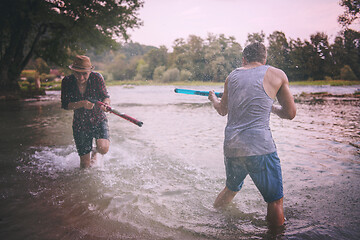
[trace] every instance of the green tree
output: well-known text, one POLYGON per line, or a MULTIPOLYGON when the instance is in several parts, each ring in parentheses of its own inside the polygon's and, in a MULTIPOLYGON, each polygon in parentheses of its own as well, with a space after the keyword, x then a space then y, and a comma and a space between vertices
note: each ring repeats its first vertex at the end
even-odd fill
POLYGON ((323 33, 317 33, 310 36, 311 42, 306 40, 303 42, 299 39, 290 41, 289 54, 289 64, 287 73, 290 79, 298 80, 315 79, 315 80, 322 79, 326 76, 331 75, 331 70, 333 62, 330 52, 330 48, 327 35, 323 33))
POLYGON ((180 80, 180 71, 176 68, 172 68, 167 70, 166 70, 163 75, 161 81, 164 82, 175 82, 180 80))
POLYGON ((126 71, 128 62, 125 55, 123 54, 117 54, 112 61, 106 68, 106 72, 112 73, 111 74, 114 80, 123 80, 128 79, 126 75, 126 71))
POLYGON ((343 56, 344 60, 343 64, 345 65, 349 65, 359 80, 360 78, 360 32, 354 30, 348 29, 347 28, 344 32, 344 45, 345 55, 343 56))
POLYGON ((186 73, 187 78, 192 80, 211 81, 224 81, 227 75, 235 68, 240 66, 241 60, 242 49, 240 44, 236 42, 234 37, 227 37, 223 34, 217 35, 209 33, 205 40, 195 35, 190 35, 186 43, 183 39, 177 39, 174 43, 173 52, 169 54, 169 62, 168 66, 179 69, 181 74, 186 73), (190 75, 186 72, 190 72, 190 75))
POLYGON ((204 55, 204 41, 201 37, 193 35, 190 35, 187 42, 187 47, 188 51, 186 55, 185 54, 187 60, 186 69, 190 71, 195 79, 198 80, 208 80, 208 78, 203 74, 203 70, 205 66, 204 55))
POLYGON ((185 41, 183 38, 179 38, 174 41, 173 48, 173 52, 169 54, 168 63, 170 67, 175 67, 175 66, 180 70, 185 69, 187 64, 187 60, 188 46, 187 46, 185 41))
MULTIPOLYGON (((107 71, 105 75, 111 76, 115 80, 132 80, 136 75, 139 69, 139 65, 145 64, 144 55, 147 55, 150 51, 158 49, 155 47, 142 45, 138 43, 129 42, 124 44, 120 48, 115 51, 109 50, 114 53, 110 54, 105 54, 106 57, 101 58, 102 62, 101 63, 95 62, 98 64, 104 66, 103 70, 107 71)), ((149 77, 146 72, 144 68, 141 69, 142 73, 146 75, 144 78, 145 79, 149 77)), ((96 55, 94 59, 99 59, 96 55)), ((141 75, 138 75, 137 79, 139 79, 141 75)))
POLYGON ((298 80, 303 80, 308 79, 311 75, 310 70, 311 64, 309 64, 309 60, 313 54, 313 48, 311 44, 307 41, 303 42, 301 39, 297 38, 296 40, 292 39, 290 41, 290 45, 289 43, 290 48, 289 57, 290 64, 289 68, 289 72, 287 72, 289 79, 298 80))
POLYGON ((247 45, 257 42, 264 43, 265 39, 265 34, 262 30, 260 33, 256 33, 248 34, 246 42, 246 46, 247 45))
MULTIPOLYGON (((207 43, 204 47, 204 58, 205 64, 203 70, 202 68, 203 72, 204 80, 209 81, 219 81, 220 78, 222 78, 222 72, 224 72, 226 64, 225 59, 223 55, 223 52, 227 45, 225 39, 220 40, 216 35, 210 34, 209 34, 207 39, 207 43)), ((223 34, 222 37, 224 37, 223 34)))
POLYGON ((343 66, 348 65, 353 71, 357 78, 360 78, 360 32, 350 29, 350 25, 359 20, 360 14, 360 0, 341 0, 339 4, 345 8, 345 12, 338 17, 338 21, 344 28, 343 34, 344 46, 344 54, 342 57, 343 62, 343 66))
POLYGON ((324 79, 325 76, 329 75, 333 75, 332 70, 333 62, 330 53, 330 47, 328 41, 328 36, 324 33, 322 33, 318 32, 310 37, 313 48, 313 55, 311 59, 312 59, 314 65, 311 66, 311 70, 312 72, 311 74, 314 79, 324 79))
POLYGON ((136 76, 135 80, 151 80, 152 78, 153 71, 150 69, 149 64, 148 64, 142 59, 141 58, 138 62, 136 70, 136 76))
POLYGON ((289 46, 288 42, 284 33, 279 31, 275 31, 271 34, 270 34, 268 38, 269 44, 268 49, 267 47, 268 56, 267 60, 268 64, 281 69, 285 71, 286 72, 288 72, 289 68, 290 61, 289 58, 289 46))
POLYGON ((218 36, 209 34, 207 39, 208 43, 204 47, 204 57, 205 61, 204 74, 207 78, 206 80, 211 81, 224 81, 229 73, 235 68, 240 66, 241 52, 242 50, 240 45, 236 42, 234 37, 227 38, 223 33, 218 36))
POLYGON ((242 59, 242 52, 243 50, 241 46, 236 40, 234 37, 229 37, 229 43, 226 49, 224 50, 225 58, 227 61, 229 65, 229 69, 226 70, 231 71, 234 69, 238 67, 240 67, 242 59))
POLYGON ((137 56, 142 56, 146 54, 150 51, 154 49, 156 49, 156 47, 143 45, 136 42, 137 43, 131 42, 123 44, 123 45, 119 51, 119 52, 123 54, 128 58, 126 59, 130 59, 137 56))
POLYGON ((46 61, 61 65, 67 64, 68 60, 72 53, 82 53, 91 47, 98 49, 104 49, 117 44, 113 37, 121 37, 126 40, 128 38, 127 29, 142 25, 136 13, 143 4, 142 0, 128 0, 124 1, 110 0, 97 1, 89 0, 2 0, 0 3, 0 88, 4 91, 16 91, 20 88, 17 82, 21 72, 32 57, 40 57, 46 61))
POLYGON ((180 70, 180 80, 183 81, 189 81, 191 80, 192 76, 191 72, 186 70, 182 70, 181 72, 180 70))
POLYGON ((49 74, 50 72, 50 68, 46 62, 42 59, 41 58, 37 58, 35 61, 35 69, 39 75, 44 74, 49 74))
POLYGON ((344 57, 346 53, 344 45, 344 40, 342 36, 337 36, 334 41, 334 43, 330 46, 330 50, 333 62, 332 69, 332 78, 335 79, 340 78, 340 70, 344 65, 344 57))
POLYGON ((153 75, 153 80, 160 81, 161 81, 162 78, 166 68, 165 66, 159 66, 155 68, 153 75))
POLYGON ((167 57, 168 53, 167 52, 167 48, 164 46, 160 46, 160 48, 156 48, 149 51, 144 57, 145 62, 148 64, 148 71, 151 72, 150 77, 150 79, 153 79, 153 73, 157 66, 166 66, 167 64, 167 57))
POLYGON ((360 10, 360 1, 358 0, 341 0, 339 4, 344 7, 345 7, 345 12, 341 15, 338 17, 338 21, 343 27, 348 28, 349 26, 350 25, 359 18, 360 10))
POLYGON ((358 79, 354 73, 349 65, 345 65, 340 71, 340 79, 345 80, 356 80, 358 79))

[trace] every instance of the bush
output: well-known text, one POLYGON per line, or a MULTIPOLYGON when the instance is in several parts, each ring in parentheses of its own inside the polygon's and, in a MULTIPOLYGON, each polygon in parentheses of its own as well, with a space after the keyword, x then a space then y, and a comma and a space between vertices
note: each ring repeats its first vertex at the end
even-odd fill
POLYGON ((113 81, 114 79, 113 74, 111 72, 105 71, 106 72, 102 72, 104 73, 102 74, 105 81, 113 81))
POLYGON ((44 74, 44 73, 40 75, 40 78, 42 82, 54 81, 57 76, 53 74, 44 74))
POLYGON ((165 70, 165 66, 159 66, 155 68, 153 75, 153 80, 156 80, 154 81, 159 80, 159 82, 162 78, 164 74, 165 70))
POLYGON ((26 78, 32 77, 35 78, 36 71, 34 70, 24 70, 22 71, 20 76, 26 78))
POLYGON ((27 77, 27 81, 28 81, 30 85, 34 83, 35 81, 35 77, 27 77))
POLYGON ((191 80, 192 74, 191 72, 186 70, 182 70, 180 73, 180 80, 183 81, 187 81, 191 80))
MULTIPOLYGON (((137 74, 140 74, 142 77, 142 79, 136 79, 137 80, 144 80, 151 79, 152 77, 152 72, 148 64, 139 64, 137 68, 137 74)), ((136 76, 134 77, 136 78, 136 76)))
POLYGON ((138 72, 134 78, 134 80, 147 80, 139 73, 138 72))
POLYGON ((173 68, 171 69, 167 69, 169 70, 165 71, 161 80, 163 82, 175 82, 180 80, 180 72, 177 68, 173 68))
POLYGON ((357 80, 357 78, 353 71, 349 65, 345 65, 342 69, 341 67, 340 74, 341 81, 342 80, 357 80))

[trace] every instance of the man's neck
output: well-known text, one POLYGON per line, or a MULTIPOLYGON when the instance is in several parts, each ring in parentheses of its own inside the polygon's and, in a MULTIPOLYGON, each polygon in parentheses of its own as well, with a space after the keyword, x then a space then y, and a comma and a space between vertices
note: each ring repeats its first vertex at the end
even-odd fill
POLYGON ((250 69, 258 67, 264 65, 263 63, 257 62, 250 62, 252 63, 247 63, 242 66, 241 68, 246 69, 250 69))

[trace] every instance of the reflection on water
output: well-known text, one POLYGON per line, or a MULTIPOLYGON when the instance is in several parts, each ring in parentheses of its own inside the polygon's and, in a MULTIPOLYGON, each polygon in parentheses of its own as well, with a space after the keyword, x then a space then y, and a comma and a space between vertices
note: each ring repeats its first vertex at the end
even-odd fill
MULTIPOLYGON (((222 147, 224 127, 227 119, 220 116, 213 110, 206 97, 176 94, 171 86, 142 86, 131 88, 118 86, 109 88, 113 107, 144 122, 140 128, 114 115, 108 115, 111 134, 111 147, 109 153, 103 157, 97 167, 87 170, 79 170, 79 160, 73 143, 71 130, 72 112, 60 109, 59 93, 53 92, 40 101, 33 100, 19 103, 1 103, 1 120, 0 133, 4 136, 1 140, 0 165, 1 176, 0 239, 264 239, 276 238, 268 230, 265 219, 266 206, 252 181, 247 178, 243 188, 230 205, 224 210, 215 210, 212 206, 214 199, 225 184, 222 147)), ((284 182, 286 229, 277 237, 281 239, 358 239, 360 235, 358 230, 360 212, 359 199, 360 149, 359 102, 324 101, 318 104, 297 103, 298 113, 293 121, 282 120, 273 115, 271 119, 271 126, 282 164, 284 182)), ((292 93, 298 94, 304 91, 324 91, 336 93, 351 93, 356 87, 335 88, 326 86, 321 88, 292 87, 292 93)), ((214 87, 192 87, 207 90, 214 87)))

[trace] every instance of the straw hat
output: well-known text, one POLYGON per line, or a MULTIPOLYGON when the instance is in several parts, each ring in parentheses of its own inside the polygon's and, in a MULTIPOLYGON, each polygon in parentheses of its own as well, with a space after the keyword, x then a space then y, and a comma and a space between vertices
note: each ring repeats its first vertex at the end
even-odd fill
POLYGON ((70 69, 74 71, 81 72, 86 72, 90 71, 94 69, 94 66, 91 65, 91 62, 89 57, 82 55, 77 55, 74 60, 72 65, 69 66, 70 69))

